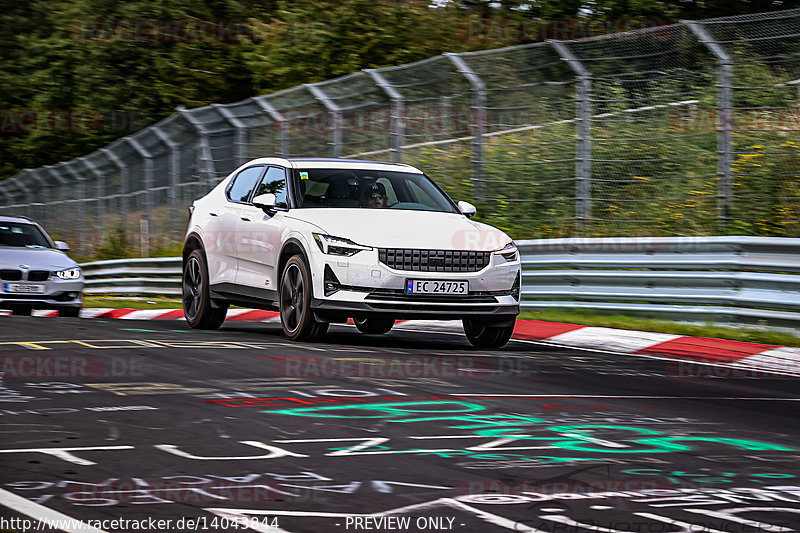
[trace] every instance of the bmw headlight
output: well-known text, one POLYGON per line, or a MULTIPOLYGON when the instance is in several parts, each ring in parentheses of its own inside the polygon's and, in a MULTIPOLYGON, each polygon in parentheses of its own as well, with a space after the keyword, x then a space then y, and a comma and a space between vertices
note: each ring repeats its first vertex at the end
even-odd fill
POLYGON ((57 277, 63 280, 75 280, 80 278, 81 274, 81 268, 70 268, 72 269, 67 269, 55 272, 57 277))
POLYGON ((360 245, 348 239, 317 233, 312 233, 315 241, 322 252, 326 254, 342 256, 351 256, 363 250, 370 250, 373 248, 360 245))
POLYGON ((493 252, 502 256, 506 261, 511 262, 516 260, 518 251, 517 245, 516 245, 513 240, 499 250, 493 252))

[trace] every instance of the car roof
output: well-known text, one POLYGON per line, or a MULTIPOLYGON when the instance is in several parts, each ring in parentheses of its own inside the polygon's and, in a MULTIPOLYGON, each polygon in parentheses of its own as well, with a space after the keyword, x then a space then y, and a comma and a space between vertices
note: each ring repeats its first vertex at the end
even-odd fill
POLYGON ((31 223, 35 224, 37 223, 27 217, 21 216, 4 216, 0 215, 0 223, 31 223))
POLYGON ((421 174, 423 172, 412 166, 400 163, 350 159, 336 158, 287 158, 267 157, 265 158, 260 158, 249 161, 246 165, 255 164, 279 164, 293 168, 335 168, 359 170, 393 171, 404 172, 417 173, 421 174))

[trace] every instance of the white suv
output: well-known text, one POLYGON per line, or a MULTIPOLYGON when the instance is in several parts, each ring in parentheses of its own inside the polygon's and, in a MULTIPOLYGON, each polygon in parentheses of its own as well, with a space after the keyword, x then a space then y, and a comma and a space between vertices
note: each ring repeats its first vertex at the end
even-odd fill
POLYGON ((353 160, 260 158, 246 163, 224 179, 206 196, 194 202, 183 252, 183 300, 186 320, 193 328, 212 329, 221 326, 229 304, 278 310, 285 335, 292 340, 313 340, 324 335, 330 323, 340 323, 352 318, 363 333, 380 334, 388 332, 396 319, 435 319, 462 320, 468 340, 478 348, 502 347, 510 338, 519 309, 521 270, 518 248, 506 234, 487 225, 469 220, 476 208, 465 201, 457 205, 421 171, 408 165, 353 160))

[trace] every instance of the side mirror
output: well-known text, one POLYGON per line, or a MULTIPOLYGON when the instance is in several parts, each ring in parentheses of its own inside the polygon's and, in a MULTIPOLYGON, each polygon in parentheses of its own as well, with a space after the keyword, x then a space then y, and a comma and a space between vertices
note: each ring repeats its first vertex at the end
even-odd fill
POLYGON ((476 213, 476 207, 472 204, 468 202, 463 201, 459 201, 457 206, 461 213, 468 217, 468 218, 472 218, 476 213))
POLYGON ((70 250, 70 249, 69 245, 65 242, 61 241, 55 241, 56 249, 66 252, 70 250))
POLYGON ((253 198, 252 202, 254 206, 261 208, 265 213, 270 214, 274 213, 277 200, 276 195, 272 193, 266 193, 257 196, 253 198))

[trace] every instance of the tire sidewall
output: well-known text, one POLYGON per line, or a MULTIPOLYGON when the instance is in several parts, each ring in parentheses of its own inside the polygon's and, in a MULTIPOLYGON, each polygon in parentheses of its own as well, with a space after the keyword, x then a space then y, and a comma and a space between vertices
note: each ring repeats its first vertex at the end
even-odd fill
POLYGON ((282 294, 287 272, 293 267, 297 267, 301 276, 303 287, 303 302, 300 319, 296 328, 290 331, 285 324, 283 313, 280 313, 281 324, 284 335, 291 340, 296 340, 302 337, 307 329, 313 324, 314 320, 310 308, 311 300, 313 296, 313 291, 310 274, 302 256, 298 254, 291 257, 286 264, 281 275, 281 282, 279 288, 279 308, 283 309, 282 294))
POLYGON ((201 277, 200 300, 200 304, 196 315, 192 318, 188 317, 188 312, 182 293, 182 301, 184 309, 184 316, 191 327, 198 327, 206 312, 206 308, 210 305, 210 301, 208 277, 208 270, 204 255, 201 250, 194 250, 187 259, 182 278, 182 288, 183 288, 187 271, 192 261, 197 260, 199 264, 199 268, 201 277))

